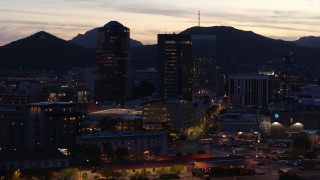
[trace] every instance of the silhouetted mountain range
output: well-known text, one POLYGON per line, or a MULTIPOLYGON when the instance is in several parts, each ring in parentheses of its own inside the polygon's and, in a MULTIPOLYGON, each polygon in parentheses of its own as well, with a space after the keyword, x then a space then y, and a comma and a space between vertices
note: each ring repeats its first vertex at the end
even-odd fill
POLYGON ((307 47, 320 48, 320 37, 310 36, 306 37, 302 37, 295 41, 294 41, 296 45, 307 47))
MULTIPOLYGON (((84 34, 79 34, 75 37, 70 40, 70 42, 74 43, 78 45, 88 49, 92 49, 96 48, 97 44, 97 28, 95 28, 93 29, 88 31, 84 34)), ((131 47, 138 47, 144 45, 139 41, 135 41, 137 40, 130 39, 131 41, 130 43, 131 47)))
MULTIPOLYGON (((213 35, 217 35, 217 59, 218 63, 226 63, 233 62, 247 64, 260 64, 272 59, 278 58, 282 58, 283 54, 289 52, 293 52, 295 60, 297 64, 310 64, 312 60, 320 59, 320 49, 311 48, 298 46, 293 42, 281 40, 277 40, 265 37, 250 31, 245 31, 233 28, 234 27, 218 26, 212 27, 192 27, 180 33, 185 34, 192 34, 213 35)), ((137 54, 132 57, 133 61, 137 61, 138 58, 141 64, 144 59, 144 66, 151 66, 155 64, 154 62, 150 61, 151 60, 157 59, 156 49, 156 45, 148 46, 136 47, 132 49, 132 54, 137 54)))
POLYGON ((66 70, 72 67, 77 66, 94 66, 94 52, 86 49, 82 47, 56 37, 46 32, 42 31, 28 37, 10 43, 4 46, 0 47, 0 64, 1 62, 0 70, 12 70, 21 68, 25 70, 39 70, 43 69, 48 70, 66 70))
MULTIPOLYGON (((214 27, 192 27, 180 33, 187 34, 204 34, 217 36, 217 59, 218 63, 227 63, 232 62, 238 64, 259 64, 271 59, 277 58, 281 58, 285 52, 293 52, 297 64, 311 64, 313 60, 320 59, 320 48, 301 47, 292 42, 280 40, 276 40, 259 35, 252 32, 239 30, 231 27, 216 26, 214 27)), ((72 67, 79 66, 94 66, 95 52, 74 44, 69 41, 65 41, 45 32, 39 32, 28 37, 11 43, 4 46, 0 47, 0 70, 11 70, 20 68, 34 70, 48 69, 49 70, 66 70, 72 67)), ((157 45, 147 45, 145 46, 135 47, 131 49, 131 56, 133 68, 138 69, 156 66, 157 60, 157 45)), ((91 31, 87 32, 86 42, 97 38, 87 38, 92 35, 91 31)), ((76 38, 80 41, 81 38, 76 38)))

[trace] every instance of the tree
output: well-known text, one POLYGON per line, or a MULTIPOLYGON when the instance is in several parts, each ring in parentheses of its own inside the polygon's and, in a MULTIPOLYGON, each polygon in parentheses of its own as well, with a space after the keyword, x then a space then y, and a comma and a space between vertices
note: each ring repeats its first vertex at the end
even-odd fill
POLYGON ((56 172, 51 169, 42 169, 36 168, 38 169, 28 169, 20 170, 22 175, 22 178, 29 179, 52 179, 50 178, 55 177, 55 174, 56 172))
POLYGON ((101 168, 101 169, 97 171, 97 173, 106 178, 112 177, 114 173, 114 171, 109 168, 105 167, 101 168))
POLYGON ((210 124, 208 129, 206 133, 207 135, 211 135, 217 133, 218 127, 217 123, 216 122, 212 122, 214 123, 210 124))
POLYGON ((142 168, 140 175, 138 176, 144 178, 150 176, 151 174, 151 172, 146 170, 145 168, 143 170, 142 168))
POLYGON ((279 175, 279 180, 302 180, 304 179, 300 177, 296 174, 289 172, 287 173, 283 173, 279 175))
POLYGON ((186 141, 188 137, 186 134, 180 134, 180 140, 182 141, 186 141))
POLYGON ((168 170, 163 167, 156 170, 156 172, 160 175, 164 174, 168 174, 170 172, 168 170))
POLYGON ((297 158, 302 155, 304 154, 304 149, 303 148, 295 147, 293 148, 292 148, 291 152, 290 150, 291 157, 295 159, 296 158, 297 158))
POLYGON ((317 157, 317 153, 314 151, 306 151, 304 155, 305 157, 305 158, 309 159, 313 159, 317 157))
POLYGON ((311 169, 312 169, 316 168, 317 164, 317 161, 311 160, 307 160, 309 161, 304 161, 303 163, 303 167, 310 170, 311 169))
POLYGON ((109 143, 105 143, 103 146, 103 153, 107 155, 107 158, 112 158, 113 160, 114 152, 112 145, 109 143))
POLYGON ((68 167, 63 169, 60 171, 60 176, 62 176, 62 178, 67 180, 68 179, 72 179, 72 176, 76 175, 78 171, 78 170, 79 169, 75 168, 68 167))
POLYGON ((183 170, 183 166, 181 165, 177 165, 179 164, 172 166, 170 168, 170 172, 174 174, 178 174, 183 170))
POLYGON ((115 152, 116 159, 119 161, 124 161, 128 155, 129 153, 127 148, 117 148, 115 152))
POLYGON ((14 171, 12 176, 12 180, 17 180, 21 179, 22 175, 21 171, 19 169, 14 171))
POLYGON ((295 138, 294 137, 293 143, 293 147, 308 149, 311 147, 311 143, 310 139, 309 139, 305 136, 299 136, 295 138))
POLYGON ((102 161, 101 160, 101 148, 95 144, 90 144, 86 147, 82 147, 83 149, 82 151, 86 156, 89 161, 92 165, 100 165, 102 161))
POLYGON ((125 177, 129 174, 124 170, 123 170, 119 173, 121 173, 121 177, 125 177))
POLYGON ((270 154, 272 152, 271 148, 264 148, 263 151, 265 154, 270 154))

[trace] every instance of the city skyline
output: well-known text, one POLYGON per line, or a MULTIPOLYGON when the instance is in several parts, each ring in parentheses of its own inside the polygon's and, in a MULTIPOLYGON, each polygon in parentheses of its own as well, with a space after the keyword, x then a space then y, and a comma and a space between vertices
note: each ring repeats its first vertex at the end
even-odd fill
POLYGON ((69 40, 78 34, 82 34, 91 29, 102 26, 111 20, 115 20, 120 22, 131 29, 131 38, 138 40, 145 44, 155 44, 157 38, 156 34, 163 33, 177 33, 190 27, 198 25, 198 11, 201 10, 201 26, 215 26, 219 25, 230 26, 240 29, 253 31, 257 33, 271 38, 289 40, 295 40, 302 36, 320 36, 319 23, 320 14, 318 10, 320 6, 320 2, 313 0, 284 0, 280 2, 275 0, 267 0, 258 3, 254 0, 247 0, 239 2, 231 0, 222 1, 208 0, 197 1, 187 0, 183 2, 163 0, 164 1, 155 0, 151 2, 144 0, 136 0, 132 2, 120 1, 108 1, 96 0, 88 2, 83 0, 71 1, 58 0, 54 1, 50 0, 39 1, 35 0, 14 0, 3 2, 0 11, 0 46, 25 37, 30 35, 39 31, 46 31, 66 40, 69 40))

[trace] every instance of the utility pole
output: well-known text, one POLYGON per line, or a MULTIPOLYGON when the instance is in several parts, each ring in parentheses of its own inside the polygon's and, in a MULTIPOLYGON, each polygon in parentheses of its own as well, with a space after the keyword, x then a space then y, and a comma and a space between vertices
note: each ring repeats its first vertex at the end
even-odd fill
POLYGON ((200 27, 200 9, 198 12, 198 27, 200 27))

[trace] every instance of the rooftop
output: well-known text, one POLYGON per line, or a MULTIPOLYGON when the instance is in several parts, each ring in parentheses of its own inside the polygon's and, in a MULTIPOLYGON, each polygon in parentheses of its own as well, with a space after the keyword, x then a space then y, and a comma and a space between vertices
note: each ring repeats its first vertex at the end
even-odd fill
POLYGON ((100 111, 93 112, 88 115, 101 116, 113 116, 117 115, 121 116, 128 115, 141 115, 142 113, 142 111, 140 110, 131 109, 119 108, 111 108, 113 109, 109 109, 100 111))
POLYGON ((32 152, 22 152, 14 151, 10 151, 8 152, 1 152, 0 155, 0 159, 5 162, 8 161, 12 162, 14 161, 18 161, 37 160, 42 160, 55 159, 68 158, 67 156, 57 151, 50 151, 46 152, 42 151, 32 152))
POLYGON ((72 105, 76 103, 72 102, 52 102, 46 101, 48 102, 41 102, 28 104, 31 106, 40 106, 55 105, 72 105))
POLYGON ((97 132, 97 133, 85 135, 81 137, 84 139, 101 138, 119 137, 126 137, 143 136, 147 136, 162 135, 167 133, 164 131, 150 132, 134 131, 136 132, 130 131, 119 131, 111 130, 109 131, 97 132))
POLYGON ((129 29, 126 27, 122 25, 124 24, 122 24, 117 21, 111 21, 109 22, 102 27, 107 28, 122 28, 129 29))

